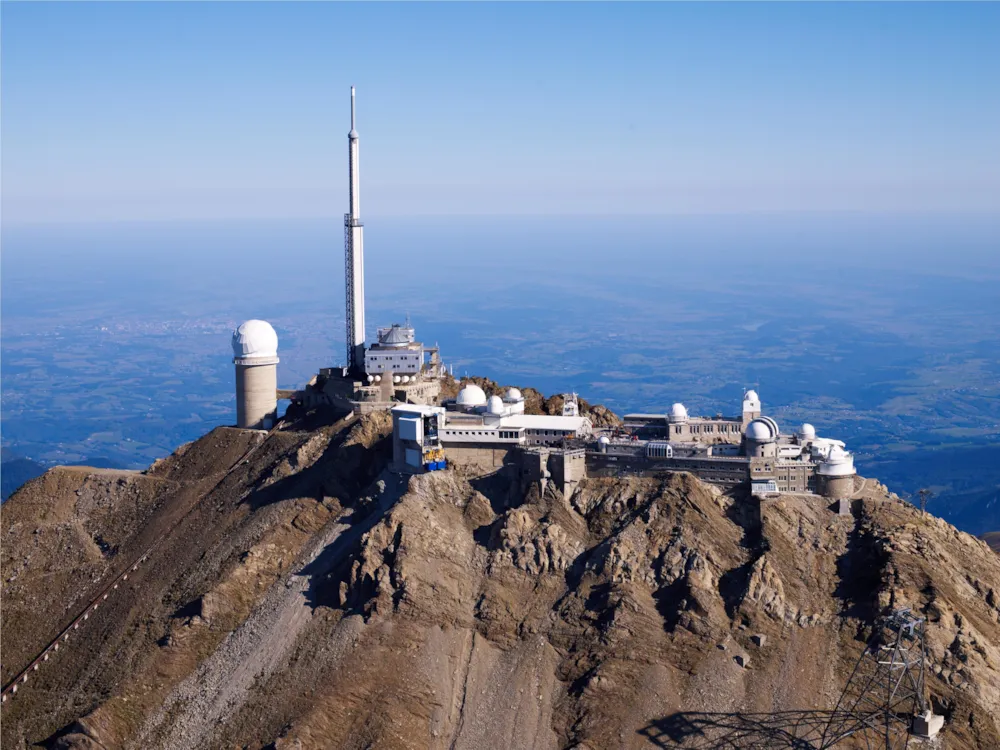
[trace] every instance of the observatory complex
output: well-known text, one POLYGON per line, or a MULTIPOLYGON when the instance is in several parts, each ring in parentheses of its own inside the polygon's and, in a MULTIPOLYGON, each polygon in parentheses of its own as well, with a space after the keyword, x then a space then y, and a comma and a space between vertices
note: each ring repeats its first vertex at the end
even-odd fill
POLYGON ((437 406, 409 404, 393 407, 393 460, 396 471, 416 473, 441 468, 441 461, 487 473, 508 466, 546 487, 551 480, 568 497, 579 481, 587 476, 660 475, 688 471, 706 482, 728 490, 744 484, 758 497, 776 494, 815 494, 839 501, 848 499, 854 491, 855 470, 853 459, 842 441, 818 436, 814 427, 805 423, 791 435, 782 434, 775 420, 761 414, 759 396, 752 390, 745 392, 741 417, 691 418, 682 404, 674 404, 667 414, 629 414, 620 429, 595 431, 589 419, 579 415, 575 396, 567 394, 563 416, 525 415, 517 388, 488 398, 480 387, 470 382, 459 393, 457 398, 437 406))
POLYGON ((480 386, 467 382, 454 399, 441 399, 442 382, 447 375, 438 348, 419 343, 410 322, 377 328, 373 343, 366 339, 363 226, 360 209, 359 136, 356 127, 355 89, 351 88, 351 127, 348 134, 349 206, 344 218, 345 320, 345 366, 322 368, 301 391, 277 391, 277 335, 264 320, 248 320, 233 332, 238 427, 270 430, 277 422, 277 397, 286 397, 305 410, 321 406, 359 414, 391 409, 393 418, 393 468, 400 473, 419 473, 454 466, 481 473, 510 470, 545 487, 552 483, 568 496, 583 477, 629 474, 656 475, 684 471, 727 490, 743 484, 758 496, 787 493, 821 495, 842 502, 854 492, 855 462, 842 441, 819 436, 809 423, 790 434, 781 433, 776 420, 763 414, 757 392, 745 391, 739 416, 691 417, 682 403, 674 403, 667 413, 629 413, 619 428, 596 430, 586 414, 581 414, 575 394, 566 394, 561 415, 526 414, 523 395, 515 388, 488 396, 480 386))

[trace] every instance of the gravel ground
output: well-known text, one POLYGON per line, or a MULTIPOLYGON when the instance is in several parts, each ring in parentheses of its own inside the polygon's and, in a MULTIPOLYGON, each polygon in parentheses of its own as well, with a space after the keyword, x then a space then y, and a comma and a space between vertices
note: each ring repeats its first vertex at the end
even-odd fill
MULTIPOLYGON (((161 748, 200 747, 206 745, 216 727, 240 708, 257 679, 265 680, 283 665, 299 634, 312 617, 312 608, 306 599, 311 577, 323 574, 335 565, 352 544, 396 502, 405 490, 405 480, 387 473, 384 486, 371 513, 363 520, 354 524, 343 523, 344 515, 330 522, 316 538, 288 578, 272 587, 250 617, 224 640, 218 649, 189 677, 174 689, 158 712, 151 717, 137 737, 133 746, 139 748, 161 748), (168 725, 165 732, 161 728, 166 721, 168 725)), ((345 631, 340 636, 350 639, 356 635, 345 631)))

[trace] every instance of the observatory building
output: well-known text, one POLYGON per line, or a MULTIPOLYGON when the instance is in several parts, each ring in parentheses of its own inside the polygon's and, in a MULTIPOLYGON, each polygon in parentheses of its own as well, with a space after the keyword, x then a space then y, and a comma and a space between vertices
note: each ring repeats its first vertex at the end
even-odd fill
POLYGON ((728 488, 747 483, 756 495, 780 493, 812 493, 835 499, 847 498, 853 493, 855 472, 853 455, 847 451, 843 441, 818 436, 814 427, 807 423, 791 434, 782 434, 776 421, 762 413, 759 396, 753 389, 744 393, 741 416, 690 417, 684 405, 676 402, 666 414, 626 414, 621 434, 601 436, 598 451, 604 458, 596 457, 587 467, 600 475, 627 469, 656 474, 661 471, 689 471, 705 481, 728 488))
POLYGON ((277 417, 277 365, 279 361, 277 354, 278 338, 273 328, 267 321, 252 319, 242 323, 232 334, 232 345, 234 357, 237 411, 237 426, 241 428, 258 429, 270 429, 275 424, 277 417))
POLYGON ((626 426, 634 431, 638 429, 672 441, 681 442, 724 443, 739 445, 742 440, 744 430, 751 421, 761 416, 761 406, 756 390, 747 390, 742 401, 742 415, 737 417, 726 417, 719 415, 712 417, 690 417, 683 403, 674 403, 667 414, 647 414, 643 413, 627 414, 624 419, 626 426))
POLYGON ((814 426, 805 423, 794 434, 782 434, 775 420, 762 414, 759 397, 753 390, 745 393, 740 417, 691 417, 681 403, 674 404, 667 414, 629 414, 621 429, 595 431, 589 419, 581 415, 574 394, 567 394, 562 416, 526 415, 520 392, 515 389, 488 398, 480 387, 467 383, 455 399, 438 406, 400 405, 393 408, 393 457, 395 470, 405 472, 431 471, 451 464, 476 472, 490 472, 509 466, 542 482, 553 481, 566 494, 585 476, 660 475, 686 471, 727 490, 742 485, 758 496, 786 493, 819 495, 842 501, 854 493, 855 462, 842 441, 817 436, 814 426))
POLYGON ((467 383, 453 400, 446 401, 440 406, 418 405, 399 405, 393 408, 393 460, 397 471, 416 471, 443 468, 445 461, 486 471, 492 471, 514 461, 516 449, 543 448, 591 438, 593 428, 589 418, 579 416, 575 396, 567 393, 563 415, 528 415, 524 413, 524 398, 517 388, 509 388, 504 394, 487 397, 482 388, 473 383, 467 383))

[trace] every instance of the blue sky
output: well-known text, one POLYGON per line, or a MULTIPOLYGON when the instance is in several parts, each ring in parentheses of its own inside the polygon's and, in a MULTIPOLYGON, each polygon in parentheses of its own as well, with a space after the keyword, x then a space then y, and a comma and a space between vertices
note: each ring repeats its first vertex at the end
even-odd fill
POLYGON ((720 4, 644 4, 38 3, 3 3, 1 60, 2 214, 5 222, 268 217, 333 217, 345 211, 349 85, 358 87, 364 215, 505 214, 661 214, 765 211, 1000 212, 1000 4, 720 4))

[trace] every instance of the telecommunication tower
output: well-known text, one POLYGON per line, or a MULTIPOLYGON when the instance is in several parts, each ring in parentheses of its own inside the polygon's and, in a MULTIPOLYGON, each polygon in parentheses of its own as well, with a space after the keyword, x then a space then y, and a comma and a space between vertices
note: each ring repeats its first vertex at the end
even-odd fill
POLYGON ((891 611, 876 625, 847 683, 822 737, 820 747, 829 748, 842 738, 853 737, 856 743, 865 742, 864 747, 894 750, 906 748, 916 724, 927 714, 925 695, 925 618, 915 617, 908 607, 891 611))
POLYGON ((355 375, 364 371, 365 336, 364 271, 363 226, 360 217, 360 185, 358 133, 355 128, 355 88, 351 86, 351 129, 348 135, 349 143, 349 212, 344 216, 345 238, 345 278, 347 367, 355 375))

